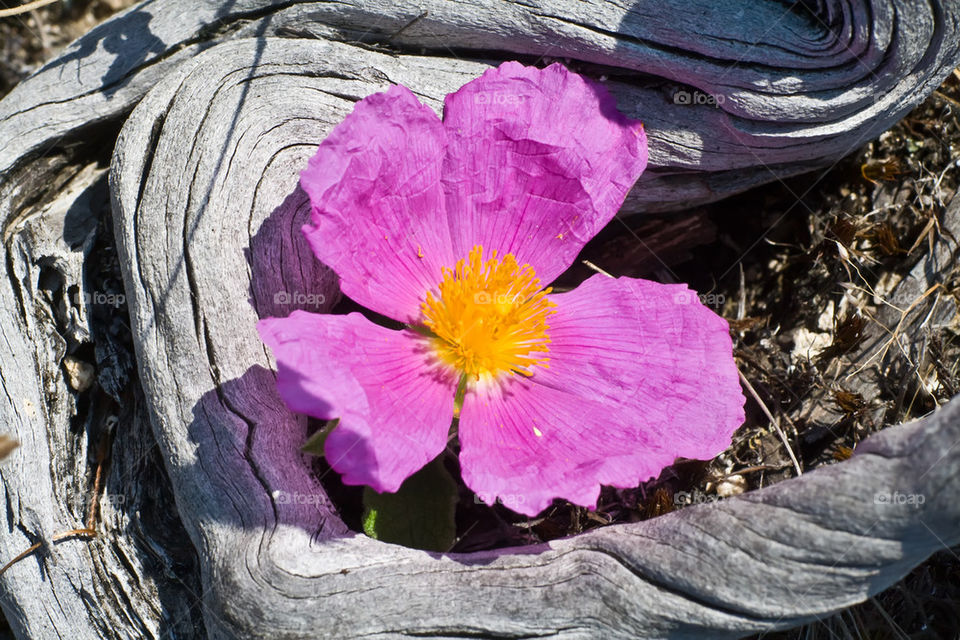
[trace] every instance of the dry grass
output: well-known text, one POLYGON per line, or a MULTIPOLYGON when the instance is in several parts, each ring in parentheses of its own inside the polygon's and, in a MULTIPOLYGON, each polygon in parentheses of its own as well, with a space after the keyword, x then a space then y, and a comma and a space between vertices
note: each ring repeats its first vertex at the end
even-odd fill
MULTIPOLYGON (((27 13, 0 19, 0 98, 47 60, 51 59, 68 44, 114 13, 134 4, 136 0, 64 0, 27 13)), ((17 0, 0 0, 0 9, 12 9, 29 3, 17 0)))
MULTIPOLYGON (((688 282, 730 320, 737 358, 748 394, 747 421, 726 453, 711 462, 683 461, 666 470, 660 478, 634 490, 604 489, 596 512, 560 503, 532 521, 501 508, 479 504, 464 487, 458 512, 460 536, 456 552, 546 541, 601 526, 655 517, 693 503, 717 499, 758 488, 849 457, 859 441, 881 428, 923 415, 960 391, 960 338, 954 326, 910 337, 924 342, 927 351, 922 369, 907 361, 908 380, 902 374, 908 356, 889 347, 858 371, 851 363, 871 325, 880 323, 885 288, 904 277, 929 248, 929 240, 945 232, 938 224, 960 181, 960 171, 952 156, 960 144, 960 74, 955 74, 930 98, 894 128, 826 172, 777 183, 679 217, 616 223, 584 250, 591 263, 608 273, 688 282), (633 252, 636 234, 654 247, 655 256, 633 252), (685 229, 678 246, 673 225, 685 229), (867 394, 860 382, 870 374, 867 394)), ((960 638, 960 557, 947 548, 910 573, 903 581, 867 602, 830 619, 789 632, 764 636, 777 639, 862 638, 960 638)), ((80 0, 55 4, 27 15, 0 20, 0 96, 79 35, 133 0, 80 0)), ((359 496, 357 490, 330 482, 327 486, 348 524, 359 530, 359 496)), ((954 300, 960 290, 957 271, 946 273, 935 295, 954 300)), ((572 285, 590 273, 582 267, 566 275, 572 285)), ((926 301, 899 301, 901 310, 926 301)))

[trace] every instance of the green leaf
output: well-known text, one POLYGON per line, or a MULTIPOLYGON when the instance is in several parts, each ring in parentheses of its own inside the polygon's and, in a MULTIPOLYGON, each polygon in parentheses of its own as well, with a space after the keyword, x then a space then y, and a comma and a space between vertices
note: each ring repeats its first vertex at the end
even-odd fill
POLYGON ((324 447, 326 439, 339 422, 339 417, 329 421, 320 429, 311 436, 308 439, 301 447, 301 451, 315 456, 324 457, 324 447))
POLYGON ((365 534, 375 539, 419 549, 444 552, 451 548, 455 540, 455 509, 458 493, 456 482, 444 467, 441 455, 405 481, 396 493, 378 493, 368 487, 364 491, 364 504, 363 525, 365 534))

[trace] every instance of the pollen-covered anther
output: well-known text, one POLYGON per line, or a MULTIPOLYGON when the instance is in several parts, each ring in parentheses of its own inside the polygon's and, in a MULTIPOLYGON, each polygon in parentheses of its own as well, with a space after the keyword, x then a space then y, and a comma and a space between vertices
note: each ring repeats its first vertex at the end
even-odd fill
POLYGON ((555 303, 546 297, 550 289, 542 289, 533 269, 527 264, 519 265, 512 253, 499 258, 496 251, 491 252, 489 259, 483 261, 483 247, 478 245, 470 251, 467 258, 459 260, 453 269, 444 268, 442 282, 438 285, 439 298, 430 291, 421 307, 425 325, 434 333, 433 346, 439 359, 475 380, 508 372, 531 376, 533 366, 547 366, 549 337, 547 319, 554 312, 555 303))

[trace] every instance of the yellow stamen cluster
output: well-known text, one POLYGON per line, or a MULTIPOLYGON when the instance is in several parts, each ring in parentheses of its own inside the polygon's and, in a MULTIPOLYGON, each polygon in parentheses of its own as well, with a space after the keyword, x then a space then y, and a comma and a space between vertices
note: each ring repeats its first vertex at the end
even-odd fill
POLYGON ((534 271, 528 264, 520 266, 511 253, 499 259, 495 250, 484 263, 482 246, 477 245, 469 253, 468 258, 459 260, 454 269, 444 268, 437 299, 430 291, 422 307, 424 323, 433 333, 432 343, 440 360, 475 380, 506 372, 531 375, 530 367, 538 365, 546 367, 549 339, 547 319, 556 304, 546 297, 550 289, 541 290, 534 271))

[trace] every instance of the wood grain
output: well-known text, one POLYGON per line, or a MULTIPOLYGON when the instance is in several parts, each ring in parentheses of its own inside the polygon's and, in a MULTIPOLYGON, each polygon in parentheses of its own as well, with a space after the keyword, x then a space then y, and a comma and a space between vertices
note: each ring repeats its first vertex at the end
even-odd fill
POLYGON ((154 409, 179 506, 206 568, 207 625, 225 636, 262 637, 435 635, 484 637, 534 635, 629 637, 698 637, 709 628, 715 638, 793 625, 850 605, 892 583, 919 560, 957 539, 958 510, 947 495, 958 479, 955 457, 936 462, 944 447, 960 438, 960 427, 949 423, 960 404, 932 420, 877 436, 852 462, 709 508, 684 511, 634 525, 614 527, 542 547, 460 556, 437 556, 378 543, 346 532, 296 449, 305 436, 304 420, 287 412, 272 389, 272 363, 253 330, 257 317, 278 312, 269 306, 280 286, 308 292, 322 282, 301 239, 292 262, 269 269, 247 258, 297 224, 274 224, 289 211, 280 203, 304 200, 296 185, 297 172, 329 129, 349 110, 352 97, 383 89, 386 78, 409 85, 431 105, 476 68, 433 58, 411 62, 342 45, 268 40, 227 43, 198 57, 194 65, 148 94, 128 121, 120 137, 113 169, 117 236, 127 268, 132 320, 147 403, 154 409), (923 509, 881 503, 882 493, 923 493, 923 509), (249 61, 227 69, 211 60, 249 61), (250 287, 250 300, 236 293, 250 287))
POLYGON ((960 2, 887 2, 743 3, 741 11, 717 13, 714 2, 504 2, 486 5, 434 0, 423 3, 149 0, 98 27, 0 101, 0 212, 4 277, 0 282, 0 422, 22 445, 0 464, 5 497, 0 542, 4 559, 85 521, 100 441, 109 443, 98 538, 48 544, 0 577, 0 605, 19 637, 115 638, 436 636, 441 637, 732 637, 815 619, 879 592, 937 549, 958 543, 958 405, 955 401, 925 421, 888 430, 860 447, 852 460, 740 498, 536 547, 461 556, 438 556, 378 543, 348 532, 297 450, 307 427, 275 396, 271 360, 252 329, 258 316, 287 314, 296 294, 316 311, 336 301, 336 280, 314 260, 297 230, 308 212, 296 176, 318 142, 358 99, 400 81, 437 109, 443 96, 502 59, 557 58, 608 83, 624 113, 643 119, 651 136, 652 166, 623 211, 673 210, 717 199, 760 183, 830 164, 888 127, 932 91, 958 62, 960 2), (97 364, 97 385, 84 393, 71 386, 67 356, 97 364), (876 502, 886 492, 924 494, 922 508, 876 502), (97 293, 126 296, 119 306, 90 303, 97 293), (111 265, 122 268, 122 283, 102 279, 111 265))

